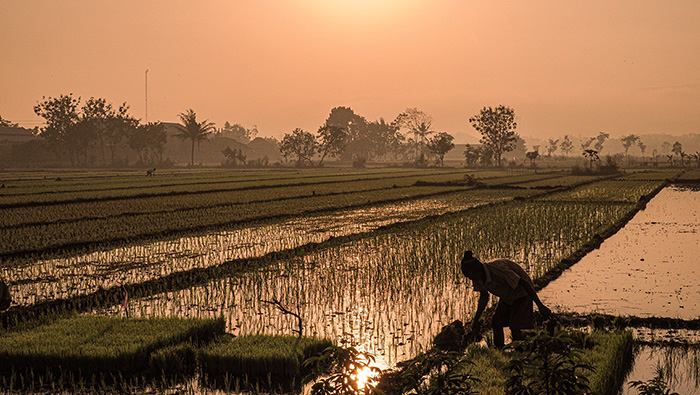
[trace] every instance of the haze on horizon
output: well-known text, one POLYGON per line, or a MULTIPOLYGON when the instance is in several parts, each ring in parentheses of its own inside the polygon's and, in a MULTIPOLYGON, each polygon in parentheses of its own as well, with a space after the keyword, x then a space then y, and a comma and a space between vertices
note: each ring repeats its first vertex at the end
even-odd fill
POLYGON ((220 127, 226 121, 250 127, 256 124, 262 136, 280 137, 298 127, 314 132, 325 120, 333 106, 348 106, 371 121, 383 117, 389 122, 408 107, 416 107, 434 117, 433 129, 454 134, 459 143, 477 134, 466 121, 484 106, 508 105, 516 110, 519 134, 541 138, 569 135, 594 135, 603 130, 616 137, 629 133, 700 134, 700 2, 695 0, 661 1, 647 0, 581 1, 343 0, 139 1, 0 1, 0 52, 2 56, 0 116, 27 128, 43 124, 32 108, 41 98, 71 93, 84 99, 100 96, 115 104, 129 103, 132 115, 145 121, 145 72, 148 68, 148 121, 178 122, 177 114, 191 108, 220 127))

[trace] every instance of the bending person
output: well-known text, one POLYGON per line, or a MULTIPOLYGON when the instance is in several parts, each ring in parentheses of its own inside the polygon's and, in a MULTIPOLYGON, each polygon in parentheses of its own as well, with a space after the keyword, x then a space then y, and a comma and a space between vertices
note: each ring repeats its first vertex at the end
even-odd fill
POLYGON ((524 340, 522 329, 534 329, 533 308, 533 300, 537 305, 540 313, 547 317, 551 316, 551 310, 541 302, 534 289, 534 284, 524 269, 514 262, 506 259, 497 259, 483 263, 473 256, 471 251, 466 251, 461 262, 461 270, 466 277, 472 280, 474 289, 480 293, 478 307, 472 322, 472 327, 475 331, 479 329, 480 318, 489 301, 489 293, 496 295, 499 299, 492 321, 494 343, 497 348, 502 348, 504 344, 504 336, 503 327, 508 326, 511 331, 513 340, 524 340))

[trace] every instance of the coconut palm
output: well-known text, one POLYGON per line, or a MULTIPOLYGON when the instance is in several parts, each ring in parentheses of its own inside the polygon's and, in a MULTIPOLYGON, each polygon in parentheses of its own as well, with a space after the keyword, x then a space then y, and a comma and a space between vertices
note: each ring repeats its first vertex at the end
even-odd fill
POLYGON ((191 161, 190 165, 194 166, 194 151, 195 141, 198 145, 202 141, 206 141, 211 133, 215 130, 215 125, 207 120, 199 122, 196 119, 196 114, 192 109, 188 109, 186 112, 179 114, 184 130, 183 130, 175 136, 184 141, 190 139, 192 144, 191 149, 191 161))

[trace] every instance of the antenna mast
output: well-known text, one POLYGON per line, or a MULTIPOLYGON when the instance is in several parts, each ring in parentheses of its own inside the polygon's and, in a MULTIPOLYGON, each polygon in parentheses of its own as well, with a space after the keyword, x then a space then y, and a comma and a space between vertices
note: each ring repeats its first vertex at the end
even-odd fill
POLYGON ((149 69, 146 69, 145 72, 145 122, 148 123, 148 73, 149 69))

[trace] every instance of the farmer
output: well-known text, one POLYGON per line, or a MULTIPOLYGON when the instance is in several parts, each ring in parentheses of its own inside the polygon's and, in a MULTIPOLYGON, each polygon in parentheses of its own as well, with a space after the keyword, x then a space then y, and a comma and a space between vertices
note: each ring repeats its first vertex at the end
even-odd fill
POLYGON ((474 332, 478 331, 480 324, 479 320, 489 301, 489 292, 499 297, 498 303, 492 319, 494 343, 497 348, 502 348, 504 344, 504 334, 503 329, 506 325, 510 328, 513 340, 524 340, 522 329, 534 329, 533 308, 533 300, 537 305, 540 313, 547 317, 551 316, 551 310, 542 304, 534 289, 534 284, 529 276, 518 264, 506 259, 497 259, 483 263, 473 256, 471 251, 466 251, 461 262, 461 270, 466 277, 472 280, 474 289, 480 293, 478 307, 472 322, 472 328, 474 332))
POLYGON ((0 280, 0 311, 4 311, 4 310, 8 309, 12 302, 11 296, 10 293, 9 288, 1 278, 0 280))

